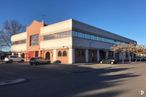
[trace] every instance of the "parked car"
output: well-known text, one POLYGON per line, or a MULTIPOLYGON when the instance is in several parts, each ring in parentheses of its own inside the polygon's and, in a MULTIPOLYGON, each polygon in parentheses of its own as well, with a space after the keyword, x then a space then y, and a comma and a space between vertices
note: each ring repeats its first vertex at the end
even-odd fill
POLYGON ((32 65, 37 65, 46 64, 50 64, 50 60, 46 60, 40 57, 35 57, 37 58, 31 58, 29 62, 31 66, 32 65))
POLYGON ((59 60, 57 60, 52 63, 56 64, 61 64, 61 61, 59 60))
POLYGON ((146 61, 146 57, 137 57, 133 60, 138 61, 146 61))
POLYGON ((102 64, 116 64, 118 62, 114 59, 104 59, 99 62, 102 64))
POLYGON ((8 56, 10 57, 5 57, 4 60, 4 62, 8 63, 11 62, 24 62, 24 59, 20 57, 16 56, 8 56))

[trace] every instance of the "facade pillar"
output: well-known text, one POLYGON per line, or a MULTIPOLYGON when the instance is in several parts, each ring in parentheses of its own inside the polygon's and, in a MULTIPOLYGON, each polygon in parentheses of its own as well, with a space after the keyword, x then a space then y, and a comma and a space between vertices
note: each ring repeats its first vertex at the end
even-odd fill
POLYGON ((99 49, 97 51, 97 62, 101 61, 100 60, 99 49))
POLYGON ((125 60, 126 58, 126 53, 125 52, 121 52, 120 54, 119 52, 119 59, 121 60, 125 60))
POLYGON ((109 51, 107 49, 106 54, 106 59, 108 59, 109 55, 109 51))
POLYGON ((18 53, 18 57, 21 57, 21 53, 18 53))
POLYGON ((42 51, 40 49, 39 51, 39 57, 44 57, 42 55, 42 51))
POLYGON ((69 48, 69 52, 68 56, 69 60, 69 64, 71 64, 75 63, 75 49, 71 48, 69 48))
POLYGON ((85 51, 85 62, 89 62, 89 53, 87 48, 85 51))
POLYGON ((57 53, 56 55, 56 49, 53 49, 53 62, 56 61, 56 57, 57 53))
POLYGON ((134 59, 134 54, 132 52, 132 59, 134 59))
POLYGON ((113 58, 116 59, 116 54, 117 53, 113 52, 113 58))
POLYGON ((14 52, 12 52, 11 55, 14 56, 14 52))
POLYGON ((124 59, 125 61, 127 59, 126 55, 127 53, 125 51, 123 55, 124 59))

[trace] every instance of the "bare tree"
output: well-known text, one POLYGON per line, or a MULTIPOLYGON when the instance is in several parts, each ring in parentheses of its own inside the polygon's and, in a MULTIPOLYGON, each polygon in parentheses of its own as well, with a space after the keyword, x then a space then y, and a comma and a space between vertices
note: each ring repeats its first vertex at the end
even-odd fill
POLYGON ((142 45, 138 45, 136 46, 136 50, 135 54, 139 56, 140 56, 140 62, 141 60, 141 59, 143 56, 145 52, 145 47, 142 45))
MULTIPOLYGON (((118 52, 122 54, 122 63, 124 63, 124 59, 125 55, 123 54, 128 53, 128 57, 130 64, 131 62, 131 53, 136 54, 138 56, 140 56, 140 61, 142 57, 146 54, 146 50, 144 46, 142 45, 136 45, 131 43, 127 44, 121 43, 123 44, 117 44, 111 47, 111 50, 115 52, 116 54, 118 52)), ((137 57, 136 60, 134 61, 137 61, 137 57)))
POLYGON ((127 51, 128 55, 129 63, 131 63, 131 58, 132 60, 131 55, 132 54, 134 54, 136 50, 136 45, 132 43, 128 43, 130 44, 127 44, 127 51))
POLYGON ((3 24, 2 31, 1 29, 0 36, 0 45, 2 48, 1 44, 2 45, 6 46, 10 48, 11 46, 11 36, 20 32, 21 32, 25 30, 25 26, 24 26, 21 24, 16 20, 10 20, 12 21, 6 20, 3 24))

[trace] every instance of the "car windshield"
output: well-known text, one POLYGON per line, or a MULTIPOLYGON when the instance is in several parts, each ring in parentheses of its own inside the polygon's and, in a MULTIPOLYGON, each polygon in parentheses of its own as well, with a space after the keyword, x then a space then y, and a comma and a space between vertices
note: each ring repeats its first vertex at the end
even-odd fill
POLYGON ((17 56, 10 56, 10 58, 17 58, 17 56))

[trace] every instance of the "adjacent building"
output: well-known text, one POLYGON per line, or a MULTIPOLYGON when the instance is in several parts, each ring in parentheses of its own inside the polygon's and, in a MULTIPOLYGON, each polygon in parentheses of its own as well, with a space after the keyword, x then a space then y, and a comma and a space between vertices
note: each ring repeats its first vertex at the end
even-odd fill
POLYGON ((99 60, 106 58, 110 58, 114 57, 119 58, 119 56, 110 51, 111 46, 115 44, 122 43, 132 43, 136 44, 136 41, 127 38, 98 28, 78 21, 76 20, 71 19, 52 24, 47 25, 43 22, 33 21, 31 25, 30 25, 26 28, 26 32, 24 32, 14 35, 11 37, 12 45, 11 50, 14 54, 18 53, 18 56, 24 57, 25 61, 29 61, 30 58, 35 57, 42 57, 46 59, 51 60, 51 62, 53 62, 57 60, 61 61, 63 63, 68 64, 86 62, 99 62, 99 60))

